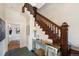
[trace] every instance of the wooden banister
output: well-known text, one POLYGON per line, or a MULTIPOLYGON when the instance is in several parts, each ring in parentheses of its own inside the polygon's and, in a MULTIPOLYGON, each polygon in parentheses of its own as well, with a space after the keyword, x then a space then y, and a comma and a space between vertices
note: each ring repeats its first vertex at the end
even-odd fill
POLYGON ((65 21, 62 25, 62 26, 57 25, 57 24, 52 21, 49 20, 49 19, 42 15, 38 12, 37 13, 37 8, 32 6, 33 5, 31 5, 27 3, 26 2, 22 8, 22 12, 25 12, 25 8, 27 8, 28 12, 29 10, 30 12, 35 18, 35 22, 36 22, 42 27, 46 34, 48 34, 50 39, 52 39, 53 43, 52 42, 53 45, 56 44, 60 45, 62 54, 63 56, 68 55, 68 25, 65 21))
POLYGON ((45 30, 47 35, 48 33, 49 37, 50 38, 53 40, 53 44, 57 42, 58 40, 59 42, 60 37, 59 36, 61 32, 60 33, 61 27, 56 24, 53 22, 52 22, 48 19, 37 12, 36 17, 36 21, 39 23, 40 22, 39 26, 40 25, 44 27, 44 32, 45 30), (42 24, 43 22, 43 26, 42 24))
POLYGON ((59 28, 61 27, 59 26, 52 21, 51 21, 46 17, 37 12, 37 14, 43 18, 47 21, 59 28))

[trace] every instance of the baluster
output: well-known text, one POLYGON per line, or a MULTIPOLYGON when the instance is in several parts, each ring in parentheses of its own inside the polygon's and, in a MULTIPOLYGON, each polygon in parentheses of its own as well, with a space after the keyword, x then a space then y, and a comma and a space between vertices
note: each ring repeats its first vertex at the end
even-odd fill
POLYGON ((56 33, 56 25, 55 27, 55 35, 56 33))
POLYGON ((47 21, 48 29, 50 24, 49 22, 48 22, 47 21))
POLYGON ((52 31, 52 23, 50 26, 50 30, 52 31))
POLYGON ((53 30, 54 32, 53 33, 55 34, 55 25, 53 25, 53 30))
POLYGON ((53 26, 54 26, 52 23, 52 31, 54 32, 53 26))
POLYGON ((59 28, 59 40, 61 36, 61 32, 59 28))
POLYGON ((59 36, 59 28, 57 28, 57 36, 59 36))
POLYGON ((51 26, 51 30, 53 31, 53 23, 51 26))

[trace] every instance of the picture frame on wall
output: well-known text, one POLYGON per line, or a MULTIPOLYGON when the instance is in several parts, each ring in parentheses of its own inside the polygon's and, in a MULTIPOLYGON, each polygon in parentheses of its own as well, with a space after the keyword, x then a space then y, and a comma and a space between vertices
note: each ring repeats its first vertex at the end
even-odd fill
POLYGON ((9 35, 12 35, 13 32, 15 32, 15 34, 20 34, 20 25, 18 24, 9 24, 8 29, 9 27, 9 35))
POLYGON ((12 28, 10 26, 9 31, 9 35, 13 34, 12 33, 12 28))
POLYGON ((17 25, 15 26, 16 34, 18 34, 20 33, 20 25, 17 25))

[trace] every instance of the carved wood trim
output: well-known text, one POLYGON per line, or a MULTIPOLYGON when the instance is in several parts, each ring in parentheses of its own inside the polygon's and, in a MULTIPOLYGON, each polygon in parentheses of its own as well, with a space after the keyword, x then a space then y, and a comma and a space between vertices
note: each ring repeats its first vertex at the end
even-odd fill
POLYGON ((52 21, 49 20, 49 19, 38 12, 36 13, 46 20, 51 23, 55 25, 59 28, 60 28, 60 26, 56 24, 52 21))

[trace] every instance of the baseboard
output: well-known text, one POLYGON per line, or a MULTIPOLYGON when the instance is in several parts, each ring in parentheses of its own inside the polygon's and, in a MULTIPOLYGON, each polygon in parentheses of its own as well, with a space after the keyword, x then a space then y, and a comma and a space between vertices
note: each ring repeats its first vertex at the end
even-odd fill
POLYGON ((79 51, 72 49, 70 49, 69 52, 70 56, 72 54, 79 55, 79 51))

